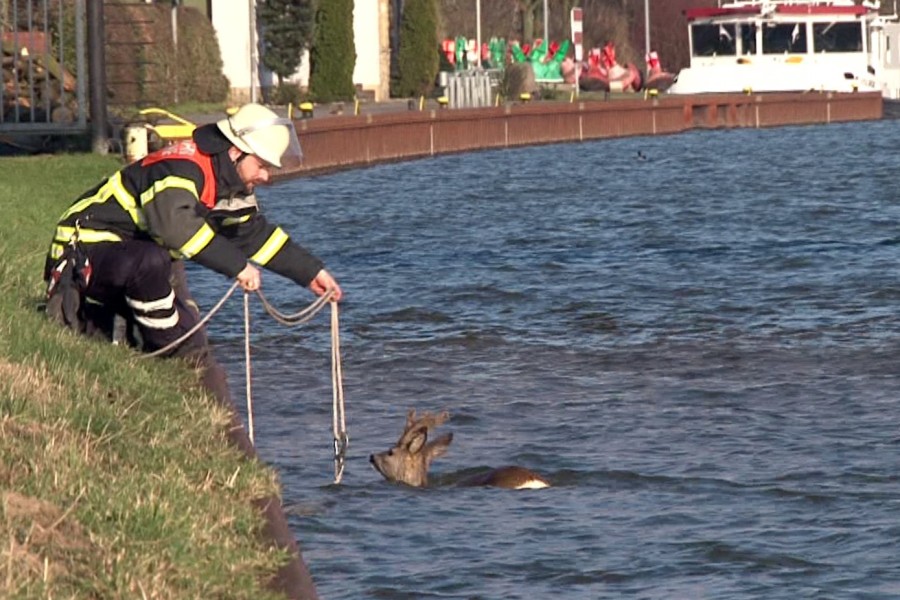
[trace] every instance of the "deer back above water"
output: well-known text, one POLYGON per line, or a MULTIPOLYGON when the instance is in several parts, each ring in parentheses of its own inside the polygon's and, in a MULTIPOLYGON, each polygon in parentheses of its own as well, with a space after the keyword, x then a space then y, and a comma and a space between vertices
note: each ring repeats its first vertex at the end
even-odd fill
MULTIPOLYGON (((429 432, 448 420, 449 415, 446 411, 436 415, 425 413, 419 418, 413 409, 408 412, 405 428, 396 444, 385 452, 370 455, 370 462, 381 475, 389 481, 416 487, 426 486, 428 482, 428 471, 432 460, 445 454, 453 438, 453 433, 445 434, 432 441, 428 441, 429 432)), ((459 482, 458 485, 469 486, 491 486, 514 489, 534 489, 546 487, 550 485, 544 478, 525 468, 516 466, 505 466, 474 475, 459 482)))

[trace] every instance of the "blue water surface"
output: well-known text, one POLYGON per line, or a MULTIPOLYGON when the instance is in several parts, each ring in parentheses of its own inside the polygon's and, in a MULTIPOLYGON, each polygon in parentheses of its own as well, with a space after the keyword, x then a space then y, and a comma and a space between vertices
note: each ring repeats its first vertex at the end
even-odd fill
MULTIPOLYGON (((255 438, 262 458, 280 471, 289 518, 323 599, 480 598, 681 598, 900 598, 900 431, 898 427, 900 321, 898 121, 758 130, 722 130, 464 154, 282 182, 259 193, 267 214, 325 260, 344 288, 340 334, 350 447, 343 484, 332 486, 330 331, 327 311, 305 326, 286 330, 252 306, 255 438), (430 488, 412 489, 386 483, 368 464, 368 454, 386 449, 399 437, 408 408, 452 413, 443 430, 455 433, 449 453, 434 463, 430 488), (549 490, 527 491, 455 487, 449 482, 479 466, 526 465, 554 482, 549 490)), ((244 412, 242 304, 232 300, 209 326, 219 359, 229 369, 234 398, 244 412)), ((264 291, 283 310, 297 310, 313 297, 275 274, 264 275, 264 291)), ((202 306, 211 307, 228 288, 221 276, 192 268, 191 285, 202 306)))

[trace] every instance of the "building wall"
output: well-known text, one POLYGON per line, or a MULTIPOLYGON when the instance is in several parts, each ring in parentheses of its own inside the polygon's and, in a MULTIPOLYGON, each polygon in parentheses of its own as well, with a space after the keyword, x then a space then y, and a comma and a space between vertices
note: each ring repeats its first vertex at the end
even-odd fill
POLYGON ((388 35, 389 5, 387 0, 355 0, 354 15, 354 38, 357 56, 353 76, 354 83, 374 93, 376 101, 387 99, 388 95, 387 83, 388 79, 383 72, 383 60, 386 51, 389 61, 390 49, 388 35))
MULTIPOLYGON (((257 32, 251 42, 251 20, 255 25, 255 12, 256 0, 210 0, 211 21, 216 31, 223 59, 223 71, 231 84, 231 101, 236 103, 262 99, 261 87, 275 86, 276 81, 273 75, 260 63, 256 48, 257 32)), ((376 101, 388 99, 390 46, 389 41, 389 0, 355 0, 353 17, 354 33, 357 57, 352 81, 364 90, 372 93, 376 101)), ((287 80, 305 89, 309 81, 309 66, 308 53, 304 53, 299 70, 287 80)))
POLYGON ((255 10, 255 0, 211 0, 211 22, 216 32, 223 61, 223 72, 229 80, 231 87, 231 101, 240 103, 251 100, 251 86, 258 86, 258 75, 255 71, 256 54, 253 50, 250 37, 252 10, 255 10))

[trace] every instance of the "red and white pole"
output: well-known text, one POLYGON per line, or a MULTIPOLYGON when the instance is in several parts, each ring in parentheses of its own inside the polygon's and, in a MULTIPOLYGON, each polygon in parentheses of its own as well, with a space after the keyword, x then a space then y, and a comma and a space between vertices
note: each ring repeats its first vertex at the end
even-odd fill
POLYGON ((575 58, 575 94, 578 95, 580 74, 583 57, 583 38, 582 9, 577 7, 571 10, 570 15, 570 20, 572 40, 574 46, 575 58))

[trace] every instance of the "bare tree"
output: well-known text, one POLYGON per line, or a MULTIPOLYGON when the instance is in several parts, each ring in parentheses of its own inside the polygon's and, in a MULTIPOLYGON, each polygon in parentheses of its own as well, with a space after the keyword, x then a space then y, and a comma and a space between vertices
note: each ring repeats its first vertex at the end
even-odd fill
POLYGON ((519 0, 518 4, 521 15, 522 29, 522 40, 535 40, 535 21, 539 14, 543 18, 543 0, 519 0))
MULTIPOLYGON (((688 24, 683 12, 689 8, 717 6, 717 0, 648 0, 650 12, 650 28, 651 48, 658 52, 664 69, 675 72, 689 65, 690 57, 687 32, 688 24)), ((628 0, 633 3, 632 12, 641 23, 635 39, 641 48, 645 47, 644 18, 644 0, 628 0)))
MULTIPOLYGON (((521 24, 518 11, 518 0, 483 0, 481 9, 482 36, 485 40, 495 36, 510 39, 521 35, 521 24), (516 15, 511 23, 510 15, 516 15)), ((470 38, 476 38, 476 14, 474 8, 474 0, 439 0, 439 20, 438 29, 440 38, 454 38, 460 35, 470 38)))

